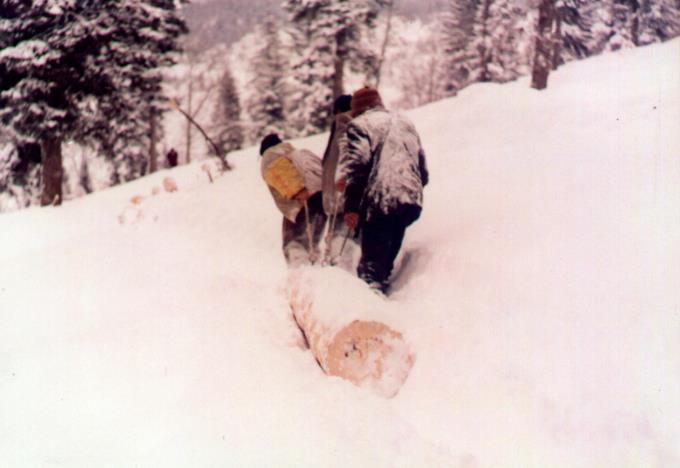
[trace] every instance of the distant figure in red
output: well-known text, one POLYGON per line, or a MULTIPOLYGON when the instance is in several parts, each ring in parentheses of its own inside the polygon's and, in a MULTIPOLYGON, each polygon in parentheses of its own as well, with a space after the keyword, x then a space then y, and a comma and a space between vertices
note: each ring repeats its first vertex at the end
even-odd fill
POLYGON ((177 166, 178 164, 178 154, 174 148, 172 148, 166 155, 166 156, 168 167, 172 168, 177 166))

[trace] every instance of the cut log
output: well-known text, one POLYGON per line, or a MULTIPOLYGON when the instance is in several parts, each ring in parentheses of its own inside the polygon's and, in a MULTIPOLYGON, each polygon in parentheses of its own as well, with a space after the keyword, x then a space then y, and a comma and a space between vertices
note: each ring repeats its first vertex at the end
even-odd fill
POLYGON ((170 177, 165 177, 162 182, 165 191, 171 193, 177 191, 178 189, 176 182, 170 177))
POLYGON ((143 200, 145 198, 140 195, 134 195, 130 200, 130 202, 134 205, 140 205, 143 200))
POLYGON ((288 278, 287 292, 290 305, 295 319, 306 338, 310 349, 321 367, 327 374, 337 376, 350 381, 360 387, 370 389, 379 395, 388 398, 395 396, 407 378, 416 358, 410 346, 401 333, 388 323, 387 303, 370 290, 363 281, 338 268, 313 268, 308 267, 293 270, 288 278))

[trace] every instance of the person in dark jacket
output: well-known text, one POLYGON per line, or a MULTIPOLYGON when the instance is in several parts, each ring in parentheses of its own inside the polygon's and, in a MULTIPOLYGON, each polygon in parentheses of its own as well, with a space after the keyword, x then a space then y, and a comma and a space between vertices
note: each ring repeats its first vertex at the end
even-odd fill
POLYGON ((344 218, 345 224, 352 229, 360 228, 362 254, 357 270, 358 275, 373 288, 385 293, 389 286, 389 280, 395 259, 401 247, 406 228, 419 218, 422 210, 423 188, 428 182, 429 177, 424 154, 419 137, 412 122, 403 115, 387 111, 384 107, 380 96, 376 88, 366 87, 354 92, 351 105, 352 120, 347 125, 346 144, 341 147, 337 184, 345 192, 344 218))
POLYGON ((324 210, 328 218, 328 227, 326 239, 326 248, 325 257, 332 264, 336 264, 348 270, 356 268, 355 252, 358 248, 356 241, 352 236, 353 232, 347 228, 343 222, 342 193, 336 189, 335 181, 341 145, 345 142, 346 128, 351 118, 351 95, 342 95, 334 101, 333 112, 334 116, 326 149, 322 161, 322 185, 324 210))
POLYGON ((171 148, 166 155, 167 165, 167 167, 172 168, 176 167, 178 164, 178 155, 177 151, 173 148, 171 148))

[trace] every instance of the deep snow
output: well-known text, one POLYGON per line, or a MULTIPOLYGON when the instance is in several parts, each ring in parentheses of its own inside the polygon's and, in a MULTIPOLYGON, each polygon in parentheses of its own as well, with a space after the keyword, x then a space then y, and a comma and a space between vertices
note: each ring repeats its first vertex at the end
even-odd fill
MULTIPOLYGON (((396 398, 386 400, 342 380, 323 375, 308 350, 303 350, 284 295, 285 266, 280 249, 280 217, 260 176, 255 148, 231 155, 235 170, 210 183, 199 162, 48 209, 32 209, 0 216, 0 466, 248 466, 667 467, 680 465, 680 95, 680 40, 566 65, 552 76, 547 92, 532 91, 526 79, 507 85, 477 85, 452 98, 410 112, 428 154, 431 179, 421 220, 408 230, 401 271, 382 313, 406 335, 418 356, 410 376, 396 398), (175 179, 180 191, 149 196, 167 175, 175 179), (147 197, 137 206, 129 202, 135 194, 147 197)), ((320 152, 326 140, 324 135, 295 143, 320 152)))

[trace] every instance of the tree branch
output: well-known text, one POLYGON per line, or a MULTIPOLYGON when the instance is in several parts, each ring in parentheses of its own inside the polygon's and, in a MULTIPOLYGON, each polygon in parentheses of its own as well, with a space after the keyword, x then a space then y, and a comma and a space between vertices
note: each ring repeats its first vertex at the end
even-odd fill
POLYGON ((176 100, 172 99, 171 102, 172 107, 181 113, 190 123, 196 127, 203 136, 207 142, 211 145, 217 156, 221 161, 223 170, 230 170, 232 169, 226 159, 226 155, 224 155, 221 149, 215 143, 207 134, 204 130, 187 112, 180 108, 176 100))

